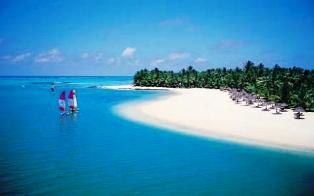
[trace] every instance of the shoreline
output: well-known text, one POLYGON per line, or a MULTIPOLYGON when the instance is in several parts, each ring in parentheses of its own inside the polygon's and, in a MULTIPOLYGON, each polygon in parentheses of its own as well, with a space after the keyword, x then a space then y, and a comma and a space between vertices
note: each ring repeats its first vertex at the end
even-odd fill
MULTIPOLYGON (((168 94, 156 98, 129 102, 121 104, 115 107, 115 111, 121 116, 127 119, 145 124, 154 126, 187 135, 191 135, 209 139, 221 140, 236 143, 267 148, 274 148, 280 150, 286 150, 300 152, 314 153, 314 113, 305 113, 305 119, 299 120, 293 119, 293 114, 291 110, 286 111, 280 115, 273 115, 272 112, 261 111, 262 108, 255 108, 241 104, 236 104, 229 98, 228 93, 213 89, 173 89, 169 88, 139 87, 134 87, 129 84, 127 90, 168 90, 168 94)), ((125 85, 123 88, 116 86, 110 89, 125 89, 125 85)))

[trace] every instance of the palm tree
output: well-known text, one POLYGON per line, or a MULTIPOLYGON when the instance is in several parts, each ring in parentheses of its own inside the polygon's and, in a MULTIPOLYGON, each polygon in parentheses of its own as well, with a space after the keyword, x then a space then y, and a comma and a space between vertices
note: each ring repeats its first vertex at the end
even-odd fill
MULTIPOLYGON (((297 67, 289 68, 284 68, 277 65, 270 69, 261 64, 255 66, 253 62, 247 61, 242 69, 237 67, 235 69, 219 68, 198 72, 191 66, 176 73, 172 71, 160 71, 157 67, 149 72, 146 68, 135 73, 134 78, 134 85, 141 86, 159 86, 185 88, 192 88, 196 87, 203 88, 232 88, 244 90, 248 93, 259 95, 267 101, 278 102, 283 102, 287 103, 289 107, 301 106, 309 111, 314 109, 314 70, 306 70, 297 67)), ((259 102, 259 98, 254 98, 255 101, 259 102)))

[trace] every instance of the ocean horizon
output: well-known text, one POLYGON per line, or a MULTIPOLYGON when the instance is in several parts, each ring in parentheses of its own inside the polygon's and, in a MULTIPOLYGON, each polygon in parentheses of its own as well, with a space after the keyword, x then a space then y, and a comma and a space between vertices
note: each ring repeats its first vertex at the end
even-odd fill
POLYGON ((166 91, 132 90, 117 90, 101 88, 105 86, 132 84, 132 77, 128 76, 0 76, 0 180, 0 194, 27 194, 64 195, 68 194, 111 195, 310 195, 314 193, 314 155, 245 145, 175 133, 167 130, 127 120, 113 110, 117 105, 131 101, 144 100, 165 95, 166 91), (79 109, 78 114, 60 115, 58 108, 58 99, 61 92, 65 90, 67 95, 71 89, 76 89, 79 109), (56 88, 55 92, 50 92, 51 82, 55 84, 56 88))

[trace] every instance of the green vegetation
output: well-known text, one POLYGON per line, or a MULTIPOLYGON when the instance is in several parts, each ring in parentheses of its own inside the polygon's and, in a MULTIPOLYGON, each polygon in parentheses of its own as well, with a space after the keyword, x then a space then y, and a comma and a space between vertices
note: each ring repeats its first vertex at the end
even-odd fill
POLYGON ((272 68, 266 68, 263 64, 255 65, 249 60, 242 69, 238 68, 232 69, 221 68, 213 69, 209 69, 205 71, 198 72, 191 66, 176 73, 172 71, 161 71, 156 68, 150 71, 144 69, 137 72, 134 77, 134 84, 137 86, 151 86, 162 87, 185 88, 192 88, 196 87, 201 88, 233 88, 242 89, 250 93, 258 95, 270 101, 287 103, 291 107, 301 106, 307 110, 312 110, 314 107, 314 70, 306 70, 297 67, 289 68, 284 68, 276 65, 272 68))

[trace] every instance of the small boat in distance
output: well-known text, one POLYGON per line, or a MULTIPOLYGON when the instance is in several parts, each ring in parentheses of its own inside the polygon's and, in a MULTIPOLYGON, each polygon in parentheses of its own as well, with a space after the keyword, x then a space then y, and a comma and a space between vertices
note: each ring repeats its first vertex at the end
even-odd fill
POLYGON ((68 103, 70 110, 71 113, 76 112, 78 111, 78 107, 77 103, 76 94, 75 90, 71 90, 68 97, 68 103))
POLYGON ((55 83, 53 81, 51 84, 51 89, 50 87, 51 92, 55 92, 56 88, 55 90, 55 83))
POLYGON ((60 94, 59 101, 59 108, 61 112, 61 116, 62 115, 66 113, 65 108, 66 108, 65 103, 65 91, 64 91, 60 94))

